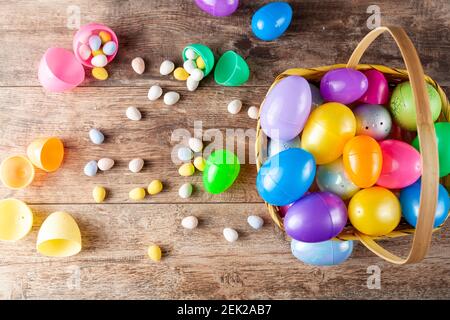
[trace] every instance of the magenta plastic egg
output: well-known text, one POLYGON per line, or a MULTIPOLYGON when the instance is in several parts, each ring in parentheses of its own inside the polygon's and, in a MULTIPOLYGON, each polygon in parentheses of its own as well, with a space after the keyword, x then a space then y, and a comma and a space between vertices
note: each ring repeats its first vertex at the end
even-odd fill
POLYGON ((383 160, 381 173, 377 182, 377 185, 390 189, 397 189, 404 188, 414 183, 420 178, 422 169, 421 164, 421 157, 419 152, 410 145, 402 141, 396 140, 387 140, 380 142, 380 146, 383 160))
POLYGON ((338 102, 344 104, 352 103, 362 97, 366 92, 368 88, 368 79, 362 72, 349 68, 340 68, 329 71, 322 77, 320 85, 320 91, 321 95, 326 101, 333 102, 338 102))
POLYGON ((239 0, 195 0, 196 5, 202 10, 210 15, 220 17, 224 16, 228 16, 235 12, 239 4, 239 0))
POLYGON ((389 93, 389 88, 388 83, 383 73, 374 69, 363 72, 367 78, 368 82, 368 88, 366 92, 358 101, 369 104, 380 104, 382 105, 388 103, 389 93))
POLYGON ((276 84, 268 93, 262 106, 260 119, 261 121, 261 127, 265 134, 271 138, 286 141, 295 138, 302 131, 310 113, 311 107, 311 92, 309 84, 303 77, 297 76, 288 76, 276 84))

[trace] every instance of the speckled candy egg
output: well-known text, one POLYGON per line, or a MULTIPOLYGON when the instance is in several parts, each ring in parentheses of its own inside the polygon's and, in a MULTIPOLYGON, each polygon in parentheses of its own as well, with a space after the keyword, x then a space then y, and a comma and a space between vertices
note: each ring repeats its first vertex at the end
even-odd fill
POLYGON ((362 72, 349 68, 339 68, 327 72, 321 79, 320 88, 321 95, 326 101, 337 102, 344 104, 349 104, 356 101, 364 95, 368 87, 368 81, 366 76, 362 72))
POLYGON ((362 104, 357 107, 353 110, 356 120, 356 135, 367 135, 377 140, 381 140, 385 138, 390 134, 392 126, 392 120, 389 111, 384 107, 380 105, 372 104, 362 104))

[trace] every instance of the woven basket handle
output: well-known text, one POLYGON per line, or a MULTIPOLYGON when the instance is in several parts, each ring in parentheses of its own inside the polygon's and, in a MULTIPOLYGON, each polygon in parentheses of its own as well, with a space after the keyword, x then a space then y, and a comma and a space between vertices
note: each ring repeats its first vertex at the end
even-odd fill
POLYGON ((356 235, 365 246, 380 257, 394 264, 405 264, 418 262, 422 260, 427 253, 431 240, 434 221, 434 215, 436 208, 437 202, 439 178, 438 173, 439 163, 435 131, 431 114, 428 95, 426 89, 423 69, 420 60, 413 44, 403 29, 395 26, 387 26, 385 27, 379 27, 370 32, 363 38, 354 51, 347 64, 347 68, 355 68, 358 64, 360 59, 366 50, 375 39, 381 34, 388 31, 395 41, 399 48, 409 75, 409 79, 411 83, 416 110, 417 120, 417 130, 421 148, 422 168, 422 176, 421 191, 418 220, 411 248, 407 258, 401 258, 385 249, 378 244, 369 236, 356 231, 356 235))

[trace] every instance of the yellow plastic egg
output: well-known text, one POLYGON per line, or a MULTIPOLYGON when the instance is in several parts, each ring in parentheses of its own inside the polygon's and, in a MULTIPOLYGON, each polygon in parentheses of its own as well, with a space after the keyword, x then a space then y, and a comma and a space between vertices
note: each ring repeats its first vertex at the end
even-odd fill
POLYGON ((181 176, 191 176, 194 174, 195 170, 194 165, 191 163, 185 163, 180 167, 178 171, 181 176))
POLYGON ((350 200, 348 208, 348 216, 352 225, 359 231, 370 236, 382 236, 388 234, 396 228, 400 221, 401 217, 401 206, 397 197, 390 190, 376 186, 358 191, 350 200))
POLYGON ((342 155, 346 142, 356 135, 356 120, 354 114, 348 107, 342 104, 334 102, 330 102, 322 105, 312 111, 304 128, 301 139, 301 147, 313 155, 318 165, 329 163, 337 159, 342 155))
POLYGON ((200 55, 196 60, 196 64, 199 69, 204 70, 206 66, 204 61, 202 57, 200 55))
POLYGON ((99 203, 103 202, 106 197, 106 189, 102 186, 98 186, 94 187, 92 194, 95 202, 98 203, 99 203))
POLYGON ((189 76, 189 74, 183 67, 179 67, 175 69, 174 74, 175 79, 182 81, 186 81, 189 76))
POLYGON ((163 185, 161 181, 159 180, 153 180, 149 185, 147 190, 150 195, 154 195, 159 193, 162 191, 163 187, 163 185))
POLYGON ((111 37, 110 33, 109 33, 105 31, 100 31, 99 34, 98 34, 102 42, 102 44, 104 44, 110 41, 111 41, 111 37))
POLYGON ((99 80, 106 80, 108 77, 108 73, 106 69, 102 67, 96 67, 92 69, 92 73, 93 77, 99 80))
POLYGON ((101 54, 104 54, 102 49, 97 49, 99 50, 93 50, 92 52, 92 56, 97 56, 101 54))
POLYGON ((150 245, 147 252, 150 259, 156 262, 159 262, 161 259, 162 254, 161 249, 159 246, 155 245, 150 245))
POLYGON ((145 198, 146 192, 144 188, 137 187, 139 188, 137 188, 132 189, 129 193, 129 198, 133 200, 142 200, 145 198))
POLYGON ((206 162, 204 158, 200 156, 199 156, 194 159, 194 165, 196 169, 202 172, 204 171, 206 164, 206 162))

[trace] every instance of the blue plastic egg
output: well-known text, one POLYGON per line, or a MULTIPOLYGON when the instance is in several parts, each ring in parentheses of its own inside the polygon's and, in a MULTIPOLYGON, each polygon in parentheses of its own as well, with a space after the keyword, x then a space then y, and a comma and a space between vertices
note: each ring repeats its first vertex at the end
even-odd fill
POLYGON ((316 166, 314 158, 309 152, 299 148, 293 148, 281 152, 268 159, 260 169, 257 176, 256 185, 259 195, 268 203, 274 205, 281 206, 289 204, 297 200, 307 192, 314 180, 316 170, 316 166))
POLYGON ((350 257, 353 249, 353 241, 330 240, 322 242, 310 243, 303 242, 292 239, 291 244, 291 250, 293 255, 299 260, 309 265, 324 266, 330 266, 342 263, 350 257))
MULTIPOLYGON (((414 227, 416 227, 418 215, 420 198, 421 178, 418 181, 411 185, 401 190, 400 195, 400 201, 402 210, 402 214, 405 219, 408 223, 414 227)), ((434 229, 442 224, 443 224, 448 215, 450 208, 450 204, 449 195, 447 191, 443 185, 439 185, 438 200, 437 206, 435 214, 434 229)))
POLYGON ((284 2, 272 2, 262 7, 256 11, 252 18, 252 30, 256 37, 262 40, 267 41, 271 41, 281 36, 286 30, 289 26, 291 22, 292 18, 292 8, 288 3, 284 2))
POLYGON ((270 139, 268 145, 268 157, 272 157, 272 156, 281 152, 282 151, 293 148, 300 148, 300 138, 298 135, 297 137, 293 139, 288 141, 284 141, 275 139, 270 139))

